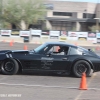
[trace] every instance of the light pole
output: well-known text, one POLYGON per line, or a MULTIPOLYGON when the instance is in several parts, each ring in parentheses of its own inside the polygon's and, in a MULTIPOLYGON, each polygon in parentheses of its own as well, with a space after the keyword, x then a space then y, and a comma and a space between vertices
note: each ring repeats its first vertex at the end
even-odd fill
POLYGON ((96 30, 98 33, 99 29, 99 22, 100 18, 94 18, 96 21, 96 30))

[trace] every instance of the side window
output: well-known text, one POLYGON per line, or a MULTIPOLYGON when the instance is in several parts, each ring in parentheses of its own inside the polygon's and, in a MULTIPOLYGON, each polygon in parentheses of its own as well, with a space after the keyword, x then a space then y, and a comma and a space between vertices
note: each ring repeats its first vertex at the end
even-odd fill
POLYGON ((60 48, 60 46, 54 46, 48 51, 51 52, 58 52, 58 51, 60 48))
POLYGON ((71 47, 70 51, 70 55, 82 55, 82 51, 81 51, 76 48, 71 47))
POLYGON ((43 49, 44 53, 48 48, 48 46, 47 46, 43 49))
POLYGON ((48 53, 52 52, 53 55, 67 55, 68 53, 69 47, 61 46, 53 46, 48 52, 48 53))

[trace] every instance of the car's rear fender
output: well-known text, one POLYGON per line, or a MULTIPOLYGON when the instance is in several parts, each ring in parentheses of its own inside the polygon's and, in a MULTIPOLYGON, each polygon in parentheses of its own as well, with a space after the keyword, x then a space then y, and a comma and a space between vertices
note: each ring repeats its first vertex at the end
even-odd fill
POLYGON ((93 70, 94 72, 94 66, 92 62, 90 60, 82 58, 77 58, 79 59, 75 59, 72 64, 71 66, 71 70, 72 69, 75 63, 80 60, 83 60, 88 62, 93 70))

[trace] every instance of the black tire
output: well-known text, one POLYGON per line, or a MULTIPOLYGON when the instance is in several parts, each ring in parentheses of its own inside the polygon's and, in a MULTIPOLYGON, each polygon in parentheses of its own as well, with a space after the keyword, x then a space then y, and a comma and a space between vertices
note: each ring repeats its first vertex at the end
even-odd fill
POLYGON ((7 59, 2 63, 1 68, 1 70, 3 74, 8 75, 13 75, 17 73, 19 69, 19 66, 16 60, 14 59, 7 59))
POLYGON ((80 77, 78 78, 82 77, 82 73, 85 72, 87 77, 91 76, 92 75, 91 72, 91 67, 89 63, 87 61, 83 60, 80 60, 76 62, 73 67, 73 71, 72 69, 74 75, 77 77, 80 77))

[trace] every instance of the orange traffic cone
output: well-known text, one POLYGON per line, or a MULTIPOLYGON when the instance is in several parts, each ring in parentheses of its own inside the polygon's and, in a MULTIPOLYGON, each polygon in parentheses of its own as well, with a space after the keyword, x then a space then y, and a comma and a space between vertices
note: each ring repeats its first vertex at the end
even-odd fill
POLYGON ((85 71, 82 75, 81 83, 80 84, 80 88, 78 89, 83 90, 87 90, 87 85, 86 80, 86 76, 85 71))
POLYGON ((11 41, 9 45, 12 46, 13 46, 13 42, 11 41))
POLYGON ((28 50, 27 45, 24 45, 24 50, 28 50))

